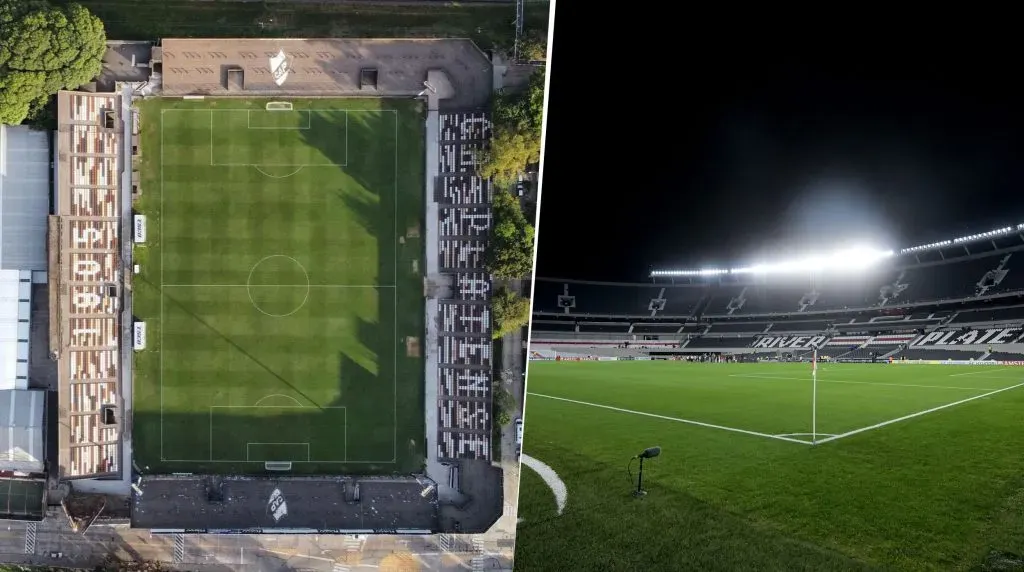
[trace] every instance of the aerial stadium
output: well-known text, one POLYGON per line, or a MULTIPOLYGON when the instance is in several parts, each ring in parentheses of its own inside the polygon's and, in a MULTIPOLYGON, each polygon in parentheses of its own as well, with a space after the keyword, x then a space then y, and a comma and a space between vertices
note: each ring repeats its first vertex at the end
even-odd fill
POLYGON ((1024 433, 1020 430, 1024 397, 1024 224, 895 250, 858 249, 806 259, 740 267, 655 270, 644 283, 615 283, 537 278, 531 338, 526 441, 520 515, 519 539, 532 549, 516 556, 520 564, 573 561, 582 570, 593 564, 588 546, 610 546, 618 561, 599 563, 606 569, 632 569, 653 554, 670 569, 773 569, 785 570, 992 569, 1019 564, 1024 433), (646 460, 642 483, 638 483, 636 455, 656 445, 662 454, 646 460))
MULTIPOLYGON (((38 214, 37 240, 2 250, 3 326, 26 331, 4 354, 14 369, 3 378, 6 403, 26 403, 25 414, 9 418, 10 510, 42 517, 46 504, 62 503, 73 528, 81 533, 100 515, 159 533, 413 534, 487 531, 506 510, 501 457, 492 447, 490 281, 483 259, 490 222, 490 184, 475 173, 476 157, 492 131, 486 108, 493 88, 490 59, 469 40, 359 40, 165 39, 157 45, 125 43, 111 50, 126 79, 57 94, 58 127, 53 144, 53 210, 45 183, 39 201, 14 203, 38 214), (53 370, 53 458, 44 468, 41 421, 44 400, 27 390, 28 314, 40 305, 38 352, 53 370)), ((18 163, 11 175, 45 182, 50 176, 49 147, 42 133, 41 176, 18 163)), ((41 144, 29 132, 11 129, 4 140, 10 148, 41 144)), ((10 178, 4 178, 0 199, 17 198, 10 178)))

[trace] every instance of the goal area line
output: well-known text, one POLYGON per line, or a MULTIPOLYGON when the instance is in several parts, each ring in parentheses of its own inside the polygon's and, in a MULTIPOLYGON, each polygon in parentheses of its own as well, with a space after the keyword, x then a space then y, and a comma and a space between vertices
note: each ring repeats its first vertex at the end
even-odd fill
POLYGON ((527 395, 620 412, 702 427, 811 446, 832 442, 862 433, 953 407, 979 399, 1022 387, 1024 383, 1020 383, 1015 385, 991 391, 967 398, 856 429, 839 434, 825 433, 816 433, 824 438, 813 440, 794 438, 800 436, 812 436, 812 433, 792 433, 772 434, 658 414, 651 413, 561 397, 527 391, 527 395))

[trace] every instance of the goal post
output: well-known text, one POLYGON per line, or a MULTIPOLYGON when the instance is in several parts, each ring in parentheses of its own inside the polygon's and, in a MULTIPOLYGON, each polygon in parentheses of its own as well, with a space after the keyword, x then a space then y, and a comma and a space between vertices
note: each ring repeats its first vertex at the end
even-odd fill
POLYGON ((292 463, 288 461, 264 461, 265 470, 270 471, 290 471, 292 468, 292 463))
POLYGON ((265 108, 268 111, 293 111, 293 104, 290 102, 267 102, 265 108))

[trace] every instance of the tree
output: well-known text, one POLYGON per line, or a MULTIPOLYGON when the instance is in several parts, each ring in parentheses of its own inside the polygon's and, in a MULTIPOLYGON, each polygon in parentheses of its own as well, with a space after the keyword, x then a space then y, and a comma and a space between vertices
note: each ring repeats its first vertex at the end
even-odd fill
POLYGON ((520 42, 519 51, 520 58, 527 61, 541 61, 546 59, 547 44, 546 43, 546 37, 536 31, 532 31, 524 35, 520 42))
POLYGON ((497 426, 504 426, 512 422, 511 414, 515 409, 515 405, 514 400, 511 394, 501 383, 496 381, 494 384, 492 396, 493 401, 494 419, 497 426))
POLYGON ((499 339, 512 332, 527 325, 530 317, 530 302, 528 298, 523 298, 511 290, 501 288, 491 299, 491 313, 493 329, 492 338, 499 339))
POLYGON ((161 562, 153 561, 130 561, 122 560, 115 556, 108 556, 102 564, 94 568, 94 572, 170 572, 170 569, 161 562))
POLYGON ((482 177, 489 178, 500 188, 509 188, 516 182, 518 175, 524 171, 529 164, 538 162, 540 158, 540 138, 532 136, 531 132, 524 132, 502 127, 496 127, 488 148, 482 152, 480 164, 478 171, 482 177))
POLYGON ((18 124, 42 110, 51 96, 61 89, 78 87, 94 79, 101 70, 106 38, 102 22, 81 5, 71 4, 53 8, 43 0, 0 0, 0 123, 18 124))
POLYGON ((501 279, 516 279, 529 275, 532 269, 534 229, 524 216, 517 198, 507 191, 496 191, 492 205, 493 220, 486 260, 488 271, 495 277, 501 279))
POLYGON ((508 187, 515 183, 518 174, 524 171, 528 165, 539 161, 540 155, 544 108, 544 70, 538 70, 532 74, 526 91, 510 93, 503 91, 496 95, 493 104, 494 132, 489 148, 482 152, 479 171, 482 176, 492 178, 499 187, 508 187))

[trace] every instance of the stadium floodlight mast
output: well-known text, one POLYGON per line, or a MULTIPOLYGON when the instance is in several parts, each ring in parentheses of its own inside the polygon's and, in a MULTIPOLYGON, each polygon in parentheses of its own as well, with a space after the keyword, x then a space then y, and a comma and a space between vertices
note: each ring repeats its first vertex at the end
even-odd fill
POLYGON ((661 452, 661 446, 654 446, 646 449, 639 454, 630 459, 630 463, 634 460, 639 459, 640 463, 638 475, 637 488, 633 493, 634 498, 641 498, 647 494, 645 490, 642 487, 642 480, 644 461, 646 459, 653 458, 659 456, 661 452))

